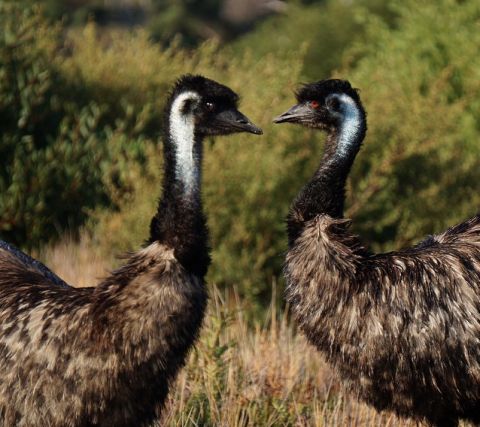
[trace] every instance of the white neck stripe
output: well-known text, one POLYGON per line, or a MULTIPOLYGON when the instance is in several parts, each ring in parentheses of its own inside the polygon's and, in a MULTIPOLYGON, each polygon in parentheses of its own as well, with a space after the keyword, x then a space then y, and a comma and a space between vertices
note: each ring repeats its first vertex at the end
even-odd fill
POLYGON ((175 147, 176 167, 176 178, 184 184, 185 191, 189 193, 199 186, 200 174, 199 168, 196 166, 195 162, 193 149, 195 140, 195 124, 193 114, 183 112, 184 104, 186 100, 200 100, 199 94, 189 91, 180 94, 172 104, 169 117, 170 121, 170 136, 175 147))
POLYGON ((337 148, 336 154, 342 157, 347 156, 352 146, 357 141, 358 132, 360 131, 362 119, 360 110, 353 99, 345 94, 342 94, 337 96, 340 101, 343 114, 343 121, 340 130, 339 140, 337 148))

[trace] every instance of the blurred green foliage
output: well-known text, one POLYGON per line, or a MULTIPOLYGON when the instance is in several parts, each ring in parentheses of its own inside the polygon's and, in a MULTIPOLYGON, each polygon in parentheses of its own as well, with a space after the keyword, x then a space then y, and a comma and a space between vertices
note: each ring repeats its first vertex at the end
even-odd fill
POLYGON ((171 41, 176 36, 181 35, 183 43, 188 46, 194 46, 200 41, 216 36, 219 37, 223 30, 223 26, 220 17, 220 12, 221 0, 154 0, 152 13, 153 17, 150 19, 149 26, 152 36, 157 40, 165 42, 171 41))
POLYGON ((326 78, 341 65, 345 50, 350 47, 353 42, 365 41, 366 28, 370 19, 374 16, 381 18, 386 25, 393 25, 396 13, 389 3, 382 0, 359 0, 348 2, 333 0, 325 0, 321 1, 311 0, 290 4, 287 13, 275 16, 258 25, 256 29, 238 40, 232 46, 235 52, 240 52, 250 48, 257 59, 271 52, 275 52, 277 57, 281 57, 292 50, 306 48, 302 72, 302 76, 306 81, 326 78))
POLYGON ((292 6, 288 15, 273 18, 236 43, 225 48, 210 42, 190 51, 173 44, 167 49, 152 42, 148 31, 111 31, 106 35, 91 23, 65 37, 63 30, 45 23, 36 10, 3 3, 0 10, 0 153, 4 167, 0 171, 0 237, 24 246, 38 246, 68 228, 76 228, 89 218, 88 227, 101 250, 108 254, 136 248, 145 239, 161 186, 161 149, 159 143, 162 109, 169 87, 178 76, 187 72, 200 73, 227 84, 242 95, 241 110, 265 130, 265 136, 236 135, 206 144, 203 192, 210 225, 213 260, 209 280, 223 286, 235 285, 254 305, 270 299, 271 281, 279 279, 286 245, 284 218, 292 199, 313 172, 320 157, 322 136, 298 127, 271 125, 271 118, 293 104, 292 90, 299 81, 325 78, 332 72, 358 86, 369 116, 369 133, 349 180, 348 215, 354 218, 355 228, 376 251, 407 245, 428 233, 437 232, 475 213, 479 204, 479 159, 477 145, 480 138, 480 59, 477 52, 480 41, 480 6, 476 0, 404 1, 389 2, 388 7, 375 0, 364 0, 353 5, 336 2, 292 6))
POLYGON ((360 153, 351 178, 349 215, 355 219, 356 229, 376 250, 386 250, 411 244, 427 234, 438 232, 476 213, 480 204, 480 58, 478 54, 480 43, 480 2, 473 0, 460 1, 448 0, 422 2, 410 1, 393 3, 398 18, 394 29, 373 18, 367 28, 367 42, 357 44, 345 59, 351 63, 339 75, 348 76, 355 85, 361 88, 362 98, 369 114, 369 129, 364 148, 360 153))
MULTIPOLYGON (((81 26, 89 22, 93 22, 105 28, 112 26, 130 28, 141 25, 145 25, 154 40, 166 46, 174 39, 184 47, 194 47, 209 39, 215 38, 223 41, 227 41, 248 30, 253 26, 255 21, 262 18, 263 14, 246 23, 232 23, 222 14, 224 0, 127 0, 120 2, 97 0, 36 0, 43 3, 43 10, 46 17, 53 21, 61 20, 70 27, 81 26)), ((24 2, 35 2, 35 0, 18 0, 24 2)))
POLYGON ((123 97, 115 97, 116 103, 107 104, 78 78, 69 79, 61 69, 59 30, 46 24, 38 10, 15 2, 2 2, 0 6, 0 128, 1 135, 0 154, 3 166, 0 172, 0 232, 3 239, 32 248, 55 236, 67 227, 75 227, 85 220, 89 208, 109 205, 110 196, 103 185, 107 180, 120 191, 126 191, 127 185, 121 165, 123 160, 141 161, 141 155, 135 147, 142 144, 141 138, 137 139, 134 130, 136 124, 129 122, 128 104, 121 102, 123 97))

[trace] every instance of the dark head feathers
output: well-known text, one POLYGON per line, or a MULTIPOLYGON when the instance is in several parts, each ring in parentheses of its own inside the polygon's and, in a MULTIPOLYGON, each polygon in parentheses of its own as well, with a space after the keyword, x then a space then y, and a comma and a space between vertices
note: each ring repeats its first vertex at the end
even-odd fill
POLYGON ((314 100, 321 101, 325 99, 329 95, 335 93, 343 93, 349 96, 356 101, 359 102, 360 100, 357 89, 353 88, 348 81, 337 79, 328 79, 302 85, 295 93, 298 102, 301 103, 314 100))
POLYGON ((239 97, 236 93, 226 86, 200 75, 195 75, 187 74, 179 78, 175 84, 170 96, 170 102, 181 93, 187 91, 191 91, 199 94, 204 100, 213 99, 220 101, 225 104, 229 104, 236 107, 239 101, 239 97))

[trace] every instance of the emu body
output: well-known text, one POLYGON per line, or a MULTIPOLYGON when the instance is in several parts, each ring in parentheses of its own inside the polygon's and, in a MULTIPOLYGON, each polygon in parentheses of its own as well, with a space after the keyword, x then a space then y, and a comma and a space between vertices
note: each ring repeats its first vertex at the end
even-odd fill
POLYGON ((437 235, 429 237, 415 247, 385 254, 372 254, 363 247, 358 238, 348 231, 349 220, 343 218, 344 191, 346 178, 366 133, 366 116, 358 95, 346 81, 331 80, 305 86, 297 95, 299 104, 276 121, 299 122, 328 132, 324 155, 318 170, 293 203, 288 219, 289 249, 286 257, 285 274, 287 281, 286 297, 301 329, 309 339, 337 369, 350 390, 378 410, 391 410, 402 416, 424 421, 437 426, 456 426, 461 418, 480 423, 480 215, 437 235))
POLYGON ((168 392, 168 385, 184 362, 187 351, 198 334, 207 300, 207 294, 203 280, 185 270, 175 258, 173 250, 154 242, 130 257, 127 263, 95 288, 76 288, 60 286, 52 282, 40 271, 4 250, 0 250, 0 367, 2 374, 0 381, 0 416, 4 426, 121 426, 144 425, 157 417, 168 392))
POLYGON ((375 255, 364 250, 357 239, 348 232, 346 222, 326 215, 320 215, 308 223, 287 255, 285 271, 288 284, 287 295, 299 325, 309 339, 339 371, 350 390, 379 410, 390 409, 400 415, 428 421, 437 426, 457 426, 459 416, 480 423, 480 217, 476 217, 437 236, 433 236, 416 247, 398 252, 375 255))
POLYGON ((203 137, 207 135, 224 135, 236 132, 262 133, 237 110, 238 96, 228 88, 201 76, 184 76, 174 87, 165 110, 164 167, 163 189, 157 212, 152 220, 147 245, 126 259, 124 266, 115 271, 94 288, 73 288, 40 263, 4 242, 0 243, 0 422, 3 427, 26 427, 147 426, 159 419, 171 383, 184 363, 189 350, 198 336, 207 303, 207 294, 204 278, 210 262, 206 221, 202 209, 200 186, 203 137))

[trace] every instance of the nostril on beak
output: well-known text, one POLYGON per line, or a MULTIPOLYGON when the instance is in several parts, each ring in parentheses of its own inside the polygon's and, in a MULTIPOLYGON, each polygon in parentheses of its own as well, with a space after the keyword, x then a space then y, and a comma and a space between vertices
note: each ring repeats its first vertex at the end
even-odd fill
POLYGON ((236 127, 238 131, 243 132, 247 132, 259 135, 262 134, 262 130, 256 126, 252 123, 251 122, 248 117, 244 116, 242 113, 238 112, 235 117, 233 121, 232 119, 231 125, 233 125, 233 127, 236 127))

